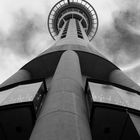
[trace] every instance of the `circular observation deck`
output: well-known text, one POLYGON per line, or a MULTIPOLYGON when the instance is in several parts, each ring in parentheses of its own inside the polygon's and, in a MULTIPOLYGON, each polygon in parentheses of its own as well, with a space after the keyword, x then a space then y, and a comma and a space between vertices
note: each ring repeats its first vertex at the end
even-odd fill
POLYGON ((65 23, 66 22, 70 19, 73 18, 80 21, 90 41, 91 40, 92 40, 96 33, 98 28, 98 17, 95 10, 91 5, 91 4, 84 0, 62 0, 60 1, 54 5, 54 6, 51 10, 48 17, 48 28, 51 35, 54 40, 55 40, 61 29, 65 23))

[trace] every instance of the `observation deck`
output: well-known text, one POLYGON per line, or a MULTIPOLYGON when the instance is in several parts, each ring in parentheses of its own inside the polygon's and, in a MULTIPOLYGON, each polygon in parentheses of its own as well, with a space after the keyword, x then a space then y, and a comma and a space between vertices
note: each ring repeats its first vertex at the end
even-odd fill
POLYGON ((84 0, 62 0, 60 1, 54 5, 54 6, 51 10, 48 17, 48 28, 51 35, 54 40, 55 40, 60 31, 65 23, 66 22, 71 19, 73 18, 81 22, 82 25, 84 29, 86 34, 87 34, 89 40, 92 40, 96 33, 98 28, 98 18, 97 14, 95 10, 92 6, 91 4, 84 0))

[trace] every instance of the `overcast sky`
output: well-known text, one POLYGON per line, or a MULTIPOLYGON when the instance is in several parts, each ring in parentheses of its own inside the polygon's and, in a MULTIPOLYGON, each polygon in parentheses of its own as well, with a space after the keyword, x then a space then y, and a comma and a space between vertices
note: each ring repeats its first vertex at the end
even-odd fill
MULTIPOLYGON (((53 41, 48 32, 47 25, 47 20, 48 14, 54 4, 59 1, 55 0, 0 0, 0 83, 16 72, 22 66, 41 52, 48 48, 52 43, 53 41)), ((138 83, 140 83, 140 0, 88 0, 96 10, 99 18, 99 29, 95 37, 92 42, 100 52, 104 54, 108 59, 114 63, 119 67, 129 76, 138 83)))

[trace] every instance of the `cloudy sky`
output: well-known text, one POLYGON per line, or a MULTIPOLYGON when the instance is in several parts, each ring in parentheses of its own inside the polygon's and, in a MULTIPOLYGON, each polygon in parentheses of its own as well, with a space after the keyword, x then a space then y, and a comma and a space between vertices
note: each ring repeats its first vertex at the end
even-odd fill
MULTIPOLYGON (((52 6, 59 0, 0 0, 0 83, 16 72, 21 67, 30 60, 49 47, 53 41, 50 36, 48 32, 47 25, 47 20, 48 14, 52 6)), ((104 54, 108 59, 114 63, 119 67, 130 77, 139 84, 140 82, 140 23, 140 1, 138 0, 88 0, 96 10, 99 18, 99 29, 95 37, 92 42, 100 52, 104 54)))

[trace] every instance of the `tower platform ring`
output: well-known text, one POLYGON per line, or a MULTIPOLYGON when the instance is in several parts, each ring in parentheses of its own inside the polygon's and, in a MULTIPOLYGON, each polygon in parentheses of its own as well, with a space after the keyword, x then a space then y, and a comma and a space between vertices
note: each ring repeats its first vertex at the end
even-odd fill
POLYGON ((88 28, 87 27, 86 33, 90 41, 91 40, 92 40, 96 33, 98 28, 98 18, 97 14, 95 10, 87 1, 83 0, 62 0, 60 1, 54 5, 54 6, 51 10, 48 17, 48 29, 53 39, 55 40, 59 32, 59 26, 58 22, 60 22, 60 20, 64 14, 71 14, 73 10, 73 12, 79 12, 80 15, 81 13, 84 20, 85 20, 88 28))
MULTIPOLYGON (((88 25, 86 18, 87 17, 85 17, 80 13, 78 13, 74 11, 72 11, 71 13, 72 14, 66 13, 63 15, 62 16, 59 20, 58 18, 58 22, 57 27, 61 29, 62 27, 60 26, 64 25, 61 23, 66 20, 64 19, 68 17, 68 16, 72 16, 72 17, 76 18, 77 15, 77 18, 81 18, 81 21, 82 19, 85 23, 85 25, 88 25)), ((87 28, 89 27, 84 27, 87 28)))

